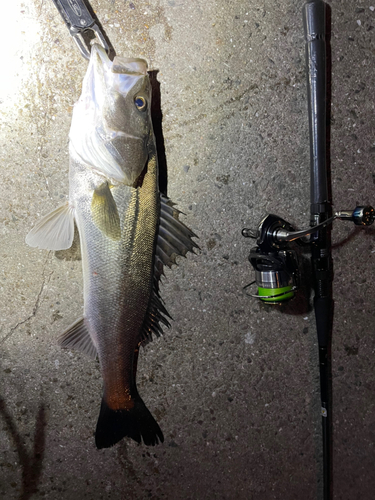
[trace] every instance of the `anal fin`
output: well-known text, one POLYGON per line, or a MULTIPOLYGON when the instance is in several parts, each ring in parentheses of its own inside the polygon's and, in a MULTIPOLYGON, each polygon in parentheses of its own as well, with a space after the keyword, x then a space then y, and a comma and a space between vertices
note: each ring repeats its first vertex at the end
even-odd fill
POLYGON ((77 350, 87 355, 92 358, 94 358, 97 356, 97 352, 96 348, 93 343, 84 321, 84 318, 81 318, 72 325, 59 337, 58 342, 59 345, 64 348, 69 348, 77 350))

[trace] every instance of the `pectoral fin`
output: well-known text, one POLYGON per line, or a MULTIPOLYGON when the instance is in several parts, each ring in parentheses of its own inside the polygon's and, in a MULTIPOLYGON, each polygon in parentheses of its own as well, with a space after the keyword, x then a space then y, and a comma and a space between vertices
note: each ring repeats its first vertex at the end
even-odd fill
POLYGON ((116 204, 107 181, 94 190, 91 206, 91 212, 95 225, 109 238, 116 241, 120 239, 121 235, 120 220, 116 204))
POLYGON ((64 250, 70 248, 72 244, 74 235, 74 212, 67 202, 66 204, 58 208, 40 219, 26 237, 25 241, 29 246, 49 250, 64 250))

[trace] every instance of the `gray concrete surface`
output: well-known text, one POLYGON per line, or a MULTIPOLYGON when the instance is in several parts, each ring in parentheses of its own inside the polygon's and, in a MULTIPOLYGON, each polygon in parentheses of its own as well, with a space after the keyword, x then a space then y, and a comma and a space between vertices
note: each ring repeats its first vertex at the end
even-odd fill
MULTIPOLYGON (((73 105, 78 97, 86 66, 53 5, 48 0, 15 1, 1 7, 10 16, 1 28, 2 64, 0 91, 1 185, 0 208, 0 397, 0 497, 6 499, 202 499, 308 500, 321 498, 321 457, 317 349, 313 314, 307 305, 292 306, 286 311, 264 307, 245 296, 241 288, 252 279, 247 257, 251 243, 240 236, 242 227, 255 225, 265 212, 276 212, 303 228, 309 221, 309 157, 303 33, 300 0, 239 1, 185 0, 95 1, 91 2, 118 54, 147 58, 152 69, 158 69, 168 172, 168 194, 185 214, 184 221, 200 236, 201 255, 187 257, 165 279, 161 293, 174 320, 171 329, 142 353, 139 370, 139 390, 164 431, 165 444, 150 449, 126 440, 109 450, 96 451, 93 438, 101 395, 101 379, 97 363, 57 347, 55 338, 82 313, 81 263, 25 246, 24 237, 37 219, 65 200, 68 192, 68 137, 73 105)), ((334 409, 334 499, 374 499, 375 482, 374 285, 374 230, 360 231, 338 222, 333 230, 335 320, 332 345, 334 409)), ((333 203, 338 210, 375 202, 374 40, 375 14, 371 1, 332 0, 332 117, 331 142, 333 203)))

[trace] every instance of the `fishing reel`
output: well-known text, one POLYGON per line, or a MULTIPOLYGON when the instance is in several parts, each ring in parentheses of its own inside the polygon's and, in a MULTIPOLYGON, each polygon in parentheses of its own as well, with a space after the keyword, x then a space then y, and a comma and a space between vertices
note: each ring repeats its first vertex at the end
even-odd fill
POLYGON ((288 247, 291 242, 296 241, 302 245, 309 245, 315 240, 320 230, 331 224, 335 219, 348 220, 359 226, 369 226, 375 221, 375 209, 370 206, 358 206, 352 211, 338 211, 331 217, 305 230, 295 231, 291 224, 276 215, 270 214, 263 218, 255 231, 246 228, 242 230, 242 236, 256 239, 257 246, 251 249, 248 259, 255 271, 255 280, 244 287, 246 289, 255 284, 258 290, 256 294, 248 294, 264 302, 272 304, 280 304, 292 299, 299 287, 300 282, 298 261, 296 251, 288 247), (309 235, 309 240, 302 240, 309 235))

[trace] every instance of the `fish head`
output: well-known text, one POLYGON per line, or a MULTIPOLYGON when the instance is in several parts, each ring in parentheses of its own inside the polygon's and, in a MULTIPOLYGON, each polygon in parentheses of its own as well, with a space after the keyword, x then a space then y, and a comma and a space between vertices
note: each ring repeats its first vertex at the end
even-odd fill
POLYGON ((120 57, 116 56, 112 62, 106 52, 99 44, 93 44, 91 51, 91 55, 88 69, 84 79, 81 96, 74 109, 70 138, 71 144, 82 160, 107 177, 111 180, 129 185, 133 185, 144 169, 149 155, 149 145, 153 137, 151 117, 151 87, 147 71, 147 63, 144 59, 120 57))

